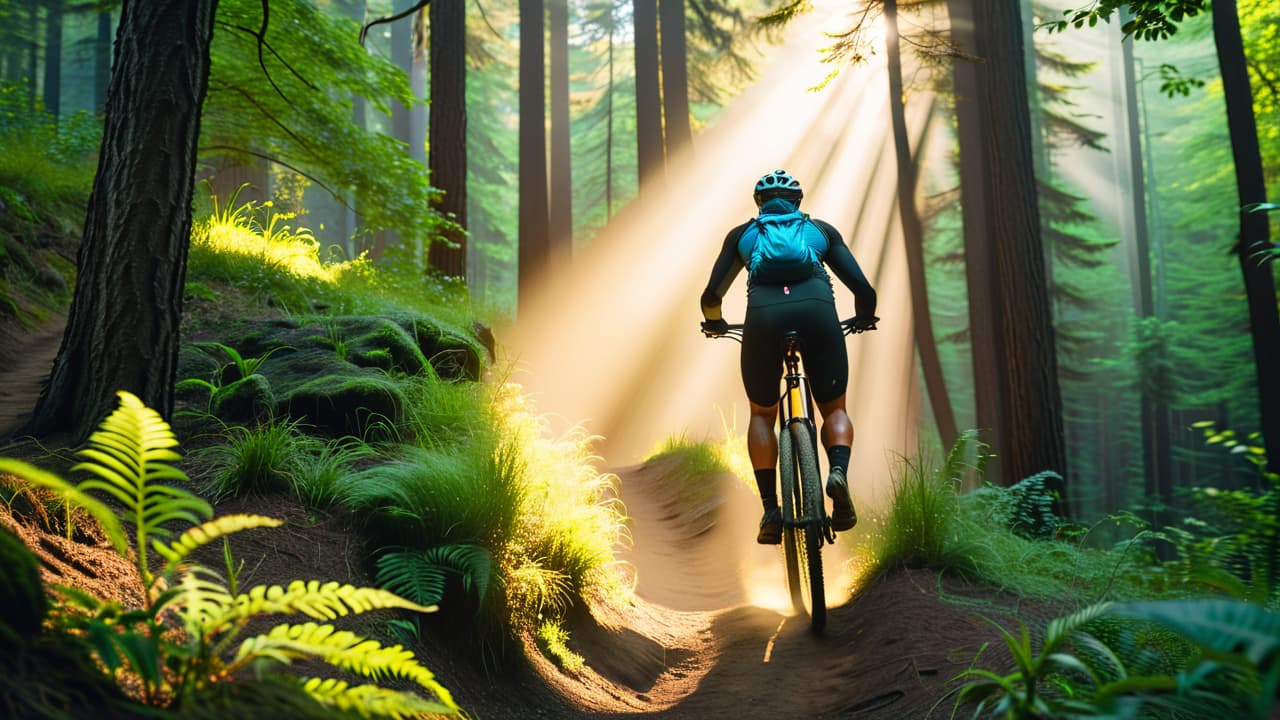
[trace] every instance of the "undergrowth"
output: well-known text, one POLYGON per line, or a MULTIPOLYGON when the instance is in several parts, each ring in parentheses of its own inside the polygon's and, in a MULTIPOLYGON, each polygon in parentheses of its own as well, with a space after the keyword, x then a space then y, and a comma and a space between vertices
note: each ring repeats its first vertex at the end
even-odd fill
MULTIPOLYGON (((308 436, 306 426, 284 418, 223 431, 224 441, 199 452, 218 495, 290 491, 311 509, 351 512, 372 551, 378 582, 420 605, 441 604, 443 621, 466 627, 479 656, 500 662, 511 658, 517 635, 534 635, 544 622, 558 623, 570 607, 601 597, 623 597, 628 590, 614 569, 614 548, 626 533, 610 474, 600 472, 591 450, 595 440, 580 429, 554 438, 528 397, 502 373, 491 369, 483 382, 448 381, 428 369, 416 375, 388 369, 384 379, 399 386, 407 400, 403 418, 373 420, 361 436, 323 440, 308 436)), ((366 257, 347 259, 326 250, 309 231, 294 228, 268 204, 231 204, 194 223, 188 284, 211 292, 254 296, 254 302, 308 317, 321 327, 334 327, 328 316, 418 312, 460 332, 470 326, 473 310, 462 295, 430 296, 422 291, 422 276, 374 266, 366 257)), ((334 352, 340 355, 346 341, 331 330, 327 336, 334 352)))

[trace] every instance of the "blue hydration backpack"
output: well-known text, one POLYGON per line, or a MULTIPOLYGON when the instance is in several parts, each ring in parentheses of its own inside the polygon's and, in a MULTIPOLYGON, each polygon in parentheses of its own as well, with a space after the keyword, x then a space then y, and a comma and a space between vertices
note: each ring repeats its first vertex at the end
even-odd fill
MULTIPOLYGON (((818 252, 806 239, 806 228, 812 224, 807 214, 796 212, 781 214, 766 214, 753 218, 744 233, 755 230, 754 244, 750 248, 746 263, 752 281, 768 284, 785 284, 802 280, 814 275, 814 265, 820 262, 818 252)), ((818 226, 814 226, 825 240, 825 235, 818 226)))

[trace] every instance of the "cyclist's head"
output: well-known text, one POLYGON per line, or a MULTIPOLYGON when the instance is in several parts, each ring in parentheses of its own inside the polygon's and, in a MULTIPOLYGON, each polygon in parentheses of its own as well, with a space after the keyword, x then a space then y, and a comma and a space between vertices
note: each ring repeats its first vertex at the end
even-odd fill
POLYGON ((755 185, 753 196, 757 207, 762 206, 767 200, 778 197, 788 200, 798 207, 803 196, 803 192, 798 181, 784 170, 779 169, 760 178, 755 185))

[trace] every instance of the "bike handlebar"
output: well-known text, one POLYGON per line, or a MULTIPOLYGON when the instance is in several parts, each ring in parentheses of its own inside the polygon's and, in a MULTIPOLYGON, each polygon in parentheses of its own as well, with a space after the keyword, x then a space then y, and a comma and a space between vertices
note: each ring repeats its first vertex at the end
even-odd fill
MULTIPOLYGON (((851 335, 876 330, 879 318, 875 316, 869 317, 855 317, 844 319, 840 323, 844 335, 851 335)), ((712 338, 727 337, 740 342, 745 325, 740 323, 736 324, 725 324, 725 333, 717 333, 709 331, 706 326, 707 322, 702 322, 701 329, 705 337, 712 338)))

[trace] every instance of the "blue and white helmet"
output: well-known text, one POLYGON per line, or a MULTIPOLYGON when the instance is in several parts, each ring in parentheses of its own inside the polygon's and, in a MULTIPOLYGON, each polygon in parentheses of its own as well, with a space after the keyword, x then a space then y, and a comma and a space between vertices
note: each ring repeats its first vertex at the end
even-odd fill
POLYGON ((755 185, 753 196, 758 206, 762 202, 765 195, 772 193, 794 195, 797 201, 803 197, 803 192, 799 182, 782 168, 761 177, 755 185))

